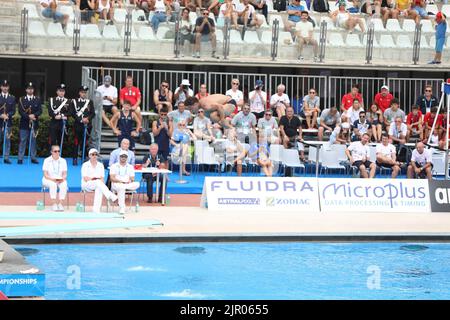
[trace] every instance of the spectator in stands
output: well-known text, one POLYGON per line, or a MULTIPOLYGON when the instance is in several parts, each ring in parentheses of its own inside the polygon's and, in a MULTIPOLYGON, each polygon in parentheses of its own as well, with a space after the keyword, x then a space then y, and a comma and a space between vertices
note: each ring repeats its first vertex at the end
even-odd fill
POLYGON ((352 141, 361 141, 362 137, 364 134, 368 134, 370 138, 372 135, 372 127, 371 123, 367 120, 365 111, 360 111, 359 114, 359 119, 353 122, 352 127, 353 128, 352 141))
POLYGON ((240 84, 239 79, 235 78, 236 79, 232 79, 231 83, 232 87, 226 91, 225 95, 229 96, 230 97, 234 100, 236 104, 236 108, 235 113, 237 113, 241 109, 244 104, 244 96, 243 91, 239 90, 239 86, 240 84))
POLYGON ((242 176, 242 163, 247 153, 247 151, 242 144, 237 138, 236 130, 232 127, 227 133, 227 140, 224 145, 225 151, 225 160, 226 166, 228 171, 231 166, 236 166, 236 171, 238 176, 242 176))
POLYGON ((344 122, 348 122, 351 124, 352 124, 359 119, 360 112, 364 110, 358 99, 355 98, 353 101, 353 106, 343 113, 342 117, 342 121, 344 122))
POLYGON ((409 13, 411 5, 411 0, 396 0, 395 3, 395 7, 394 12, 398 12, 397 16, 400 16, 404 18, 408 18, 409 13))
POLYGON ((175 107, 177 107, 179 103, 184 102, 188 97, 192 97, 194 96, 194 92, 190 87, 191 85, 188 79, 183 79, 181 84, 180 84, 178 88, 175 89, 174 95, 175 103, 175 107))
POLYGON ((116 191, 118 196, 119 212, 121 214, 125 214, 126 209, 125 198, 125 191, 133 191, 138 189, 140 185, 139 182, 134 181, 135 174, 134 167, 127 162, 128 154, 126 151, 121 151, 119 157, 119 161, 111 166, 110 171, 110 177, 112 184, 112 191, 116 191))
POLYGON ((96 6, 96 0, 77 0, 76 2, 76 6, 80 12, 81 22, 81 23, 85 24, 86 23, 96 23, 94 15, 95 14, 96 6))
POLYGON ((210 119, 206 117, 205 118, 205 113, 203 108, 199 108, 198 112, 197 117, 195 117, 193 124, 194 135, 195 135, 197 139, 202 140, 206 140, 209 142, 211 142, 215 140, 212 132, 212 124, 210 119))
POLYGON ((311 88, 310 90, 309 88, 309 94, 303 97, 303 115, 305 116, 308 129, 312 129, 317 128, 317 119, 319 115, 321 110, 320 107, 320 99, 317 95, 317 92, 315 88, 311 88))
POLYGON ((374 102, 379 108, 382 112, 383 112, 390 107, 391 102, 394 97, 393 96, 389 91, 389 87, 387 85, 383 85, 381 88, 381 92, 380 92, 375 95, 374 102))
POLYGON ((273 173, 273 166, 271 161, 269 157, 270 155, 269 150, 268 143, 264 135, 260 135, 258 141, 260 142, 257 144, 253 144, 250 148, 248 152, 247 156, 259 165, 264 173, 267 177, 271 177, 273 173))
POLYGON ((267 98, 267 93, 262 90, 264 86, 264 84, 262 80, 256 80, 254 90, 249 93, 249 99, 250 109, 251 111, 255 116, 257 120, 264 117, 264 113, 266 108, 267 98))
POLYGON ((326 132, 331 134, 336 127, 340 125, 341 121, 341 119, 340 114, 335 106, 332 107, 328 109, 324 109, 320 117, 320 125, 318 129, 318 140, 321 141, 323 140, 323 136, 325 132, 326 132))
POLYGON ((209 94, 207 90, 207 88, 206 84, 202 84, 201 83, 200 88, 199 92, 195 95, 195 99, 196 98, 199 100, 208 96, 209 94))
POLYGON ((126 138, 130 141, 131 145, 131 149, 133 150, 135 145, 134 138, 139 136, 139 133, 141 129, 141 121, 136 113, 132 112, 131 107, 131 103, 127 100, 125 100, 122 107, 122 111, 115 114, 111 119, 111 126, 113 130, 114 134, 116 134, 118 138, 118 143, 120 147, 122 139, 126 138), (137 122, 136 123, 136 129, 134 129, 133 121, 137 122))
POLYGON ((172 13, 172 8, 171 10, 170 3, 166 0, 155 0, 154 5, 154 13, 149 23, 153 30, 154 34, 156 34, 160 23, 163 22, 167 21, 168 17, 170 18, 172 13))
MULTIPOLYGON (((192 45, 194 42, 194 36, 193 31, 194 27, 191 22, 191 20, 189 16, 189 9, 185 8, 182 11, 182 12, 179 29, 180 27, 180 43, 183 49, 184 47, 185 41, 187 41, 192 45)), ((182 51, 180 56, 184 57, 184 53, 182 51)))
MULTIPOLYGON (((292 107, 286 107, 286 115, 282 116, 279 122, 282 141, 285 148, 296 148, 297 144, 297 141, 303 141, 302 132, 301 122, 298 117, 294 115, 294 111, 292 107)), ((300 150, 300 157, 303 161, 305 160, 304 155, 303 145, 301 143, 300 150)))
POLYGON ((237 30, 238 28, 237 19, 238 17, 236 9, 236 4, 231 0, 225 0, 223 4, 220 6, 219 13, 217 21, 217 26, 224 26, 227 21, 233 24, 231 27, 237 30))
POLYGON ((249 4, 249 0, 242 0, 241 4, 236 5, 236 10, 238 17, 237 21, 239 25, 242 25, 244 30, 249 27, 255 27, 256 29, 260 28, 263 23, 263 20, 259 18, 256 14, 255 7, 254 9, 253 5, 249 4))
POLYGON ((114 202, 118 199, 116 195, 109 190, 104 181, 104 177, 105 171, 103 163, 98 162, 98 158, 99 152, 95 148, 90 149, 88 154, 89 158, 89 161, 84 162, 81 169, 81 177, 82 175, 81 188, 82 190, 88 192, 95 192, 93 207, 93 212, 98 214, 101 210, 102 200, 103 196, 105 196, 105 198, 114 202))
POLYGON ((111 127, 110 121, 106 114, 108 113, 113 115, 119 111, 116 105, 117 105, 118 95, 118 91, 116 87, 111 84, 113 78, 109 75, 106 75, 104 78, 103 84, 96 89, 101 93, 103 100, 102 105, 103 103, 102 117, 105 123, 110 127, 111 127))
POLYGON ((192 115, 190 111, 185 109, 185 104, 184 102, 180 102, 178 106, 178 109, 168 113, 169 120, 173 122, 174 127, 176 127, 179 121, 184 121, 187 123, 191 123, 192 119, 192 115))
POLYGON ((355 26, 358 24, 363 34, 365 31, 364 24, 362 18, 358 18, 351 15, 346 9, 346 5, 345 1, 339 1, 339 9, 338 9, 331 13, 331 17, 336 24, 340 27, 349 30, 349 33, 353 33, 355 26))
POLYGON ((405 112, 399 108, 399 101, 395 98, 391 100, 391 106, 387 109, 384 111, 383 116, 386 129, 387 132, 389 132, 391 123, 398 117, 400 117, 404 123, 406 119, 405 112))
POLYGON ((411 5, 411 9, 409 11, 408 16, 412 19, 414 19, 417 24, 420 22, 420 19, 428 19, 428 14, 426 10, 426 1, 424 0, 412 0, 415 2, 411 5))
POLYGON ((369 133, 368 135, 367 133, 362 136, 361 141, 352 142, 346 150, 346 154, 349 160, 351 165, 359 169, 361 178, 374 178, 376 171, 376 164, 370 160, 370 149, 368 144, 370 139, 369 133), (368 174, 367 169, 371 170, 368 174))
POLYGON ((51 148, 51 156, 47 157, 44 161, 43 166, 43 172, 44 176, 42 180, 42 185, 49 189, 50 197, 52 203, 52 207, 53 211, 65 211, 62 203, 65 199, 68 190, 67 183, 67 164, 66 160, 60 157, 60 146, 54 144, 51 148), (59 187, 59 202, 57 196, 57 190, 59 187))
POLYGON ((131 103, 131 111, 132 111, 136 114, 142 124, 142 118, 140 106, 141 102, 141 93, 138 87, 133 86, 133 77, 129 74, 126 78, 125 87, 121 88, 119 96, 121 105, 123 105, 126 99, 127 100, 131 103))
POLYGON ((341 107, 340 108, 340 112, 342 113, 352 107, 355 99, 357 99, 362 106, 363 109, 364 107, 363 98, 361 94, 359 92, 359 85, 357 84, 353 84, 350 92, 346 94, 342 97, 341 107))
POLYGON ((153 99, 155 106, 155 111, 159 112, 162 106, 166 106, 169 112, 172 112, 173 95, 172 91, 169 88, 169 84, 167 80, 163 80, 160 85, 160 88, 155 90, 153 95, 153 99))
POLYGON ((213 19, 209 17, 209 10, 203 10, 203 17, 198 17, 196 21, 194 54, 193 57, 200 58, 200 41, 211 41, 212 51, 211 57, 216 59, 216 41, 215 24, 213 19))
POLYGON ((259 119, 258 122, 257 126, 259 131, 259 137, 264 136, 268 143, 273 144, 280 144, 281 142, 279 136, 279 129, 278 124, 276 120, 272 115, 272 111, 271 110, 267 110, 265 111, 265 115, 264 117, 259 119))
POLYGON ((311 45, 313 48, 313 52, 314 56, 313 61, 316 62, 318 61, 318 49, 319 49, 317 41, 314 39, 313 30, 314 28, 312 23, 308 19, 309 15, 307 11, 301 11, 301 19, 299 23, 295 27, 297 39, 298 49, 299 50, 298 57, 299 61, 304 59, 302 55, 303 47, 305 45, 311 45))
POLYGON ((435 44, 435 56, 433 60, 428 63, 431 64, 441 64, 442 53, 446 38, 447 23, 445 14, 438 12, 435 19, 436 23, 435 28, 436 29, 435 34, 436 43, 435 44))
POLYGON ((390 18, 394 19, 398 19, 399 12, 395 7, 395 1, 393 0, 382 0, 381 3, 381 16, 385 26, 387 21, 390 18))
POLYGON ((312 0, 312 5, 313 11, 323 13, 329 13, 330 11, 329 4, 327 0, 312 0))
POLYGON ((236 130, 238 140, 244 143, 256 143, 256 136, 255 129, 257 122, 257 120, 254 114, 250 112, 250 106, 246 104, 240 112, 236 115, 235 115, 231 121, 231 124, 236 130))
POLYGON ((450 143, 450 132, 448 129, 448 124, 447 113, 446 109, 443 108, 441 112, 442 116, 442 123, 441 138, 439 142, 439 147, 442 149, 448 149, 447 145, 447 141, 448 139, 450 143))
POLYGON ((424 117, 424 122, 425 126, 424 133, 424 140, 428 140, 430 134, 431 134, 434 121, 436 120, 435 128, 440 129, 442 125, 442 115, 437 115, 437 112, 438 108, 436 107, 432 107, 430 112, 427 113, 424 117))
POLYGON ((380 143, 382 134, 384 121, 383 116, 383 112, 381 111, 376 103, 373 103, 370 108, 370 110, 366 113, 367 119, 371 124, 372 126, 372 136, 376 142, 380 143))
POLYGON ((187 127, 187 122, 183 120, 177 123, 170 140, 170 144, 174 147, 171 153, 171 157, 174 162, 179 162, 181 159, 182 165, 182 171, 184 175, 188 176, 191 174, 186 169, 186 165, 189 154, 189 148, 191 140, 196 140, 195 136, 187 127))
POLYGON ((112 4, 111 5, 111 0, 98 0, 98 6, 97 11, 99 15, 99 17, 105 21, 106 25, 113 25, 114 23, 113 18, 114 20, 114 8, 112 4))
POLYGON ((254 7, 257 13, 261 12, 262 14, 265 18, 266 23, 269 25, 268 14, 268 7, 266 3, 266 0, 251 0, 250 2, 254 7))
POLYGON ((278 119, 282 119, 280 118, 285 115, 286 111, 286 109, 290 104, 290 100, 288 95, 284 93, 285 91, 285 86, 284 84, 280 84, 277 88, 277 93, 273 94, 271 97, 270 102, 270 106, 274 112, 275 113, 276 112, 278 119))
POLYGON ((64 14, 57 10, 58 4, 58 0, 40 0, 40 4, 42 8, 43 8, 41 12, 43 17, 50 19, 53 19, 54 24, 60 22, 64 31, 66 30, 68 19, 69 21, 69 16, 68 14, 64 14))
POLYGON ((427 178, 430 180, 432 179, 432 168, 433 168, 431 151, 425 148, 424 144, 421 142, 416 143, 416 149, 414 149, 412 153, 410 165, 408 166, 407 173, 407 177, 411 179, 416 178, 424 179, 427 178))
POLYGON ((439 102, 438 98, 434 96, 432 92, 433 90, 431 85, 426 85, 424 90, 424 94, 418 97, 416 103, 417 106, 419 106, 421 113, 424 115, 430 112, 433 107, 438 107, 439 103, 439 102))
POLYGON ((433 132, 430 136, 429 138, 429 142, 428 144, 432 146, 437 146, 439 145, 440 137, 439 129, 438 128, 434 128, 433 132))
POLYGON ((204 8, 208 10, 209 11, 213 11, 217 16, 218 12, 218 5, 222 2, 218 0, 195 0, 194 9, 196 4, 196 9, 199 10, 202 8, 204 8))
POLYGON ((375 18, 380 18, 381 16, 381 0, 365 0, 362 5, 361 8, 361 12, 364 13, 369 14, 367 15, 372 16, 375 18))
POLYGON ((389 143, 389 138, 387 134, 382 134, 382 143, 377 144, 376 149, 376 162, 377 166, 382 167, 393 169, 392 170, 391 178, 396 178, 401 169, 400 166, 401 166, 400 162, 396 161, 396 150, 395 146, 389 143))
POLYGON ((400 116, 396 116, 394 120, 394 122, 390 127, 388 132, 390 140, 391 140, 394 145, 402 145, 406 143, 406 138, 408 134, 407 124, 403 123, 403 118, 400 116))
POLYGON ((305 12, 305 8, 300 4, 300 0, 292 0, 292 2, 287 6, 286 10, 288 15, 287 19, 283 21, 284 23, 285 31, 291 32, 292 35, 294 35, 296 25, 301 19, 301 15, 304 10, 305 12))
MULTIPOLYGON (((158 146, 155 142, 149 146, 149 153, 144 156, 143 161, 143 168, 151 168, 166 169, 165 164, 164 164, 166 160, 163 155, 158 152, 158 146)), ((147 203, 153 203, 153 183, 155 182, 157 174, 145 173, 147 174, 143 174, 143 178, 146 180, 147 188, 146 193, 147 191, 147 203)), ((158 199, 157 200, 160 204, 162 201, 163 187, 163 183, 162 178, 159 182, 160 186, 159 187, 158 199)), ((158 188, 158 185, 155 187, 158 188)))
POLYGON ((412 111, 408 114, 407 119, 407 127, 408 133, 405 141, 409 141, 410 137, 413 136, 419 136, 421 142, 423 139, 423 133, 424 135, 423 124, 422 113, 417 105, 413 105, 412 107, 412 111))
POLYGON ((139 21, 148 21, 149 19, 149 12, 154 10, 154 1, 152 0, 135 0, 134 3, 137 8, 143 10, 145 15, 145 17, 139 17, 139 21))
POLYGON ((167 161, 169 154, 170 137, 172 136, 173 130, 173 123, 169 120, 168 115, 168 109, 166 105, 163 105, 159 112, 159 119, 153 121, 152 126, 152 131, 155 141, 158 145, 159 152, 166 160, 165 166, 168 168, 168 161, 167 161))
MULTIPOLYGON (((346 1, 349 3, 349 7, 347 8, 348 12, 354 14, 365 13, 365 11, 362 11, 361 8, 361 1, 359 0, 352 0, 350 1, 346 1)), ((364 3, 364 9, 366 9, 365 6, 366 3, 364 3)))
POLYGON ((351 127, 349 123, 347 122, 342 122, 341 124, 335 127, 330 137, 329 143, 332 144, 349 144, 351 139, 351 130, 350 132, 351 127))
POLYGON ((115 163, 119 162, 119 156, 121 151, 125 151, 129 154, 128 155, 127 159, 128 163, 134 166, 135 162, 135 155, 133 151, 129 149, 130 147, 130 140, 126 139, 122 139, 120 146, 120 147, 112 151, 110 155, 109 160, 108 166, 110 167, 115 163))

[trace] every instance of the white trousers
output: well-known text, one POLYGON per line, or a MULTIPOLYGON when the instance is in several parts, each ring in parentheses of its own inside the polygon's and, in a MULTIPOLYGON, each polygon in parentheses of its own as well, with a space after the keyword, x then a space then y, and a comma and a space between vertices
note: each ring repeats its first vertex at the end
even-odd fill
POLYGON ((68 188, 67 185, 67 181, 64 181, 60 183, 57 183, 53 181, 49 180, 44 177, 42 181, 43 186, 48 188, 49 189, 50 199, 55 200, 57 196, 57 189, 59 186, 59 198, 60 200, 64 200, 66 196, 68 188))
POLYGON ((118 198, 118 202, 120 209, 125 209, 125 194, 128 190, 132 191, 136 190, 140 187, 140 183, 138 182, 132 182, 130 183, 112 183, 112 190, 117 192, 118 198))
POLYGON ((93 208, 93 212, 101 212, 102 198, 104 195, 106 199, 110 199, 113 194, 108 188, 103 181, 99 180, 92 180, 87 182, 83 181, 82 184, 82 190, 86 191, 87 192, 95 192, 94 199, 93 208))

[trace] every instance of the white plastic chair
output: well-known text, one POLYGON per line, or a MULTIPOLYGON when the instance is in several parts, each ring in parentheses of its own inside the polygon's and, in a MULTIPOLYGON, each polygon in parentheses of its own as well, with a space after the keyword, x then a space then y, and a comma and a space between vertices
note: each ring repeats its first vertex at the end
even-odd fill
POLYGON ((87 24, 85 25, 81 25, 80 28, 80 36, 81 38, 96 39, 101 39, 102 37, 99 30, 97 25, 93 24, 87 24))
POLYGON ((143 26, 139 28, 138 38, 142 40, 157 40, 157 38, 156 38, 152 28, 149 26, 143 26))
POLYGON ((444 4, 441 8, 442 13, 443 13, 448 17, 450 17, 450 4, 444 4))
POLYGON ((284 149, 282 155, 283 162, 282 160, 282 162, 284 167, 297 168, 299 168, 305 170, 305 166, 300 162, 298 150, 294 149, 284 149))
POLYGON ((271 26, 273 25, 273 21, 276 19, 280 20, 279 21, 279 26, 280 30, 284 28, 284 24, 283 20, 281 16, 276 14, 271 14, 268 16, 269 20, 269 25, 271 26))
POLYGON ((403 35, 398 35, 397 40, 397 47, 400 48, 412 48, 412 45, 408 35, 401 34, 403 35))
POLYGON ((48 24, 47 30, 47 34, 51 37, 57 37, 66 38, 66 34, 64 32, 60 23, 54 23, 52 22, 48 24))
POLYGON ((329 38, 329 45, 335 47, 345 47, 345 45, 341 34, 339 33, 331 33, 330 37, 329 38))
POLYGON ((396 47, 392 36, 390 35, 381 35, 380 38, 380 47, 383 48, 394 48, 396 47))
POLYGON ((234 30, 230 30, 230 43, 241 44, 245 43, 242 41, 241 34, 239 31, 232 29, 234 30))
POLYGON ((39 15, 35 4, 27 3, 23 5, 23 8, 26 8, 28 11, 28 17, 31 19, 40 19, 40 17, 39 15))
MULTIPOLYGON (((135 31, 134 27, 131 27, 131 39, 133 40, 137 40, 138 38, 138 37, 135 31)), ((122 38, 124 38, 125 32, 125 27, 124 25, 121 29, 120 36, 122 38)))
POLYGON ((119 34, 115 25, 105 25, 103 31, 103 36, 105 39, 114 40, 120 40, 121 38, 119 34))
POLYGON ((403 31, 399 23, 398 19, 388 19, 386 23, 386 31, 391 32, 401 32, 403 31))
POLYGON ((119 23, 125 23, 126 17, 127 12, 125 8, 115 8, 114 11, 114 20, 119 23))
POLYGON ((253 31, 249 31, 245 33, 244 38, 244 42, 250 44, 261 44, 261 42, 259 39, 257 32, 253 31))
POLYGON ((328 148, 330 149, 323 147, 325 148, 322 148, 320 152, 321 152, 320 159, 321 157, 321 173, 323 169, 327 175, 328 171, 329 170, 342 170, 346 173, 346 167, 340 164, 340 160, 338 158, 338 154, 337 149, 332 148, 328 148))
POLYGON ((436 14, 439 10, 437 6, 438 5, 432 4, 428 4, 426 7, 426 12, 431 12, 436 15, 436 14))
POLYGON ((410 19, 405 19, 404 18, 402 27, 403 31, 408 32, 415 32, 415 30, 416 24, 414 20, 410 19))
POLYGON ((165 26, 159 26, 156 34, 156 38, 160 40, 163 40, 167 39, 166 36, 169 31, 169 28, 165 26))
POLYGON ((37 20, 38 21, 29 21, 29 34, 33 36, 40 36, 44 37, 47 36, 43 23, 41 21, 37 20))
POLYGON ((363 46, 358 35, 356 34, 348 34, 346 40, 346 46, 351 47, 355 47, 359 48, 363 47, 363 46))
POLYGON ((377 32, 384 32, 387 30, 384 27, 382 20, 378 18, 372 18, 371 21, 373 23, 374 27, 374 31, 377 32))
POLYGON ((432 25, 431 20, 421 20, 420 23, 422 26, 422 32, 427 33, 434 33, 435 31, 432 25))

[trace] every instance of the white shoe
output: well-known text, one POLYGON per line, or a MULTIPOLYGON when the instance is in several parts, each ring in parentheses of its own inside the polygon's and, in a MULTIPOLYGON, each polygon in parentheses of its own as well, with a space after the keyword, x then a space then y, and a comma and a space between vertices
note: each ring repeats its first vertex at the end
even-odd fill
POLYGON ((118 197, 116 196, 118 195, 112 194, 109 199, 112 203, 113 202, 117 201, 118 197))
POLYGON ((62 211, 64 211, 64 207, 61 203, 59 204, 58 205, 58 211, 64 212, 62 211))
POLYGON ((53 204, 52 209, 52 210, 56 212, 57 211, 59 211, 58 205, 57 204, 53 204))
POLYGON ((119 213, 120 214, 124 215, 126 211, 125 208, 120 208, 119 213))

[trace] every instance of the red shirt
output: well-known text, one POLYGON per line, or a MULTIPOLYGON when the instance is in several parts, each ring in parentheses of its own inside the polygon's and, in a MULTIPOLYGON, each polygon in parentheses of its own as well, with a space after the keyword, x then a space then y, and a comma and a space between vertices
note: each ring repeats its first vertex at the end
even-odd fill
POLYGON ((141 98, 141 93, 139 89, 139 88, 132 86, 131 88, 123 87, 120 91, 120 99, 124 101, 126 100, 130 101, 132 107, 133 106, 134 106, 138 100, 139 99, 141 98))
POLYGON ((348 93, 343 96, 341 105, 343 105, 344 110, 348 110, 351 106, 352 107, 354 99, 356 98, 362 105, 363 100, 362 99, 362 95, 359 93, 356 94, 356 97, 353 97, 351 93, 348 93))
MULTIPOLYGON (((407 124, 410 125, 414 123, 416 123, 421 119, 422 115, 421 111, 419 109, 417 115, 414 115, 413 112, 410 112, 407 117, 407 124)), ((418 128, 418 125, 415 125, 414 128, 418 128)))
POLYGON ((201 96, 200 93, 200 92, 196 94, 195 97, 199 100, 204 97, 206 97, 210 94, 208 93, 206 93, 205 96, 201 96))
MULTIPOLYGON (((432 127, 434 120, 436 115, 432 116, 431 112, 427 112, 424 118, 424 123, 428 124, 429 127, 432 127)), ((443 117, 440 113, 440 115, 438 115, 437 123, 436 124, 438 127, 442 125, 442 121, 443 117)))
POLYGON ((375 102, 378 106, 380 110, 384 113, 384 111, 390 107, 391 100, 393 99, 393 95, 390 93, 389 93, 385 96, 384 97, 381 93, 377 93, 374 99, 375 102))

